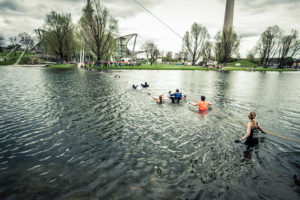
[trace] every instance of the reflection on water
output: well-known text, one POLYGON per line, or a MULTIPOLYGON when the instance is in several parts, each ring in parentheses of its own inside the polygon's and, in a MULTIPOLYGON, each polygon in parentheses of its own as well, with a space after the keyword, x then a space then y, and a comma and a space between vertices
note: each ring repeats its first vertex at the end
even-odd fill
POLYGON ((246 122, 249 110, 257 111, 257 121, 266 129, 292 138, 299 139, 300 96, 299 73, 290 73, 230 72, 226 73, 198 71, 122 71, 94 72, 74 69, 68 70, 58 70, 42 68, 1 67, 0 72, 1 99, 0 106, 0 199, 201 199, 297 199, 299 195, 300 159, 299 144, 267 135, 260 135, 259 146, 248 147, 232 142, 245 134, 245 127, 220 114, 220 110, 233 118, 246 122), (213 109, 206 115, 200 114, 196 108, 184 101, 179 104, 172 104, 168 102, 159 106, 147 93, 157 96, 178 88, 183 91, 189 101, 196 101, 204 94, 213 105, 213 109), (131 86, 147 81, 150 85, 148 89, 133 90, 131 86), (114 78, 114 74, 119 74, 121 78, 114 78))

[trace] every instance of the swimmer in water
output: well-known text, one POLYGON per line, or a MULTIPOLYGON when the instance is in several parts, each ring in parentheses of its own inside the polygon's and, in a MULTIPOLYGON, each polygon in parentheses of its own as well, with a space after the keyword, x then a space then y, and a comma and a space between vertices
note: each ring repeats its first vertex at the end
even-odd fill
POLYGON ((146 82, 143 84, 140 85, 143 87, 149 87, 148 83, 146 82))
MULTIPOLYGON (((150 96, 158 102, 156 103, 162 104, 164 101, 163 95, 159 95, 158 99, 157 97, 152 96, 150 96)), ((149 93, 149 95, 150 95, 150 94, 149 93)))
POLYGON ((205 96, 201 96, 201 101, 197 103, 191 102, 189 103, 192 104, 194 106, 199 106, 199 111, 208 111, 208 110, 212 104, 204 100, 206 99, 205 96))
POLYGON ((175 103, 175 100, 177 100, 178 104, 180 100, 186 98, 181 94, 183 93, 179 92, 179 89, 176 89, 176 91, 173 95, 170 90, 168 96, 172 101, 172 103, 175 103))
POLYGON ((258 131, 260 131, 265 134, 266 134, 255 119, 256 117, 256 113, 254 112, 250 112, 248 116, 248 117, 250 121, 247 126, 247 133, 239 140, 242 141, 246 139, 247 140, 243 143, 249 145, 257 144, 258 142, 257 137, 255 137, 258 133, 258 131))
POLYGON ((133 89, 137 89, 138 85, 133 85, 135 84, 132 85, 133 89))

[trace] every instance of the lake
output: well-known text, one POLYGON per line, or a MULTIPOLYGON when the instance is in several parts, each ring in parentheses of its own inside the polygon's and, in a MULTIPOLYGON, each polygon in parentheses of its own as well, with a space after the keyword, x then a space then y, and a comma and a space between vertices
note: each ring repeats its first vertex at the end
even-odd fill
POLYGON ((246 127, 237 121, 248 123, 248 111, 256 111, 257 120, 264 129, 288 138, 300 140, 300 72, 244 72, 186 71, 86 71, 82 69, 74 69, 62 70, 43 67, 23 67, 1 66, 0 74, 0 199, 231 199, 300 199, 300 146, 297 142, 270 135, 259 134, 259 145, 249 148, 233 141, 242 137, 246 132, 246 127), (147 93, 156 96, 163 94, 166 98, 169 90, 175 91, 178 87, 188 98, 177 104, 172 104, 168 99, 161 105, 156 103, 147 93), (213 104, 213 109, 205 114, 198 112, 198 108, 187 103, 199 101, 201 95, 205 95, 207 101, 213 104), (150 88, 133 90, 132 84, 140 84, 146 81, 150 84, 150 88))

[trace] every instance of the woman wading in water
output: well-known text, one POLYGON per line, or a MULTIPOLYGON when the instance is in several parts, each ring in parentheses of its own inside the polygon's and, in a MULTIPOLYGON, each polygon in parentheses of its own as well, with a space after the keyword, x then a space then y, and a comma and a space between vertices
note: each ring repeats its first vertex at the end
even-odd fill
POLYGON ((256 113, 254 112, 250 112, 248 116, 248 117, 250 120, 250 121, 247 126, 247 132, 240 140, 242 141, 246 139, 245 144, 249 145, 253 145, 258 143, 258 141, 257 137, 258 131, 260 131, 265 134, 266 134, 255 119, 256 117, 256 113))

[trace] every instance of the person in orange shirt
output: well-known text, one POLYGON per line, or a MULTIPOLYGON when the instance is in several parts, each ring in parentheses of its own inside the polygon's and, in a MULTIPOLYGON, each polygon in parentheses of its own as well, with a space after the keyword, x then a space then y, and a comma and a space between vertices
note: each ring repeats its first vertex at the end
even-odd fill
POLYGON ((208 102, 205 101, 205 96, 201 96, 201 101, 197 103, 191 102, 189 103, 192 104, 194 106, 199 106, 199 111, 207 111, 212 104, 208 102))

